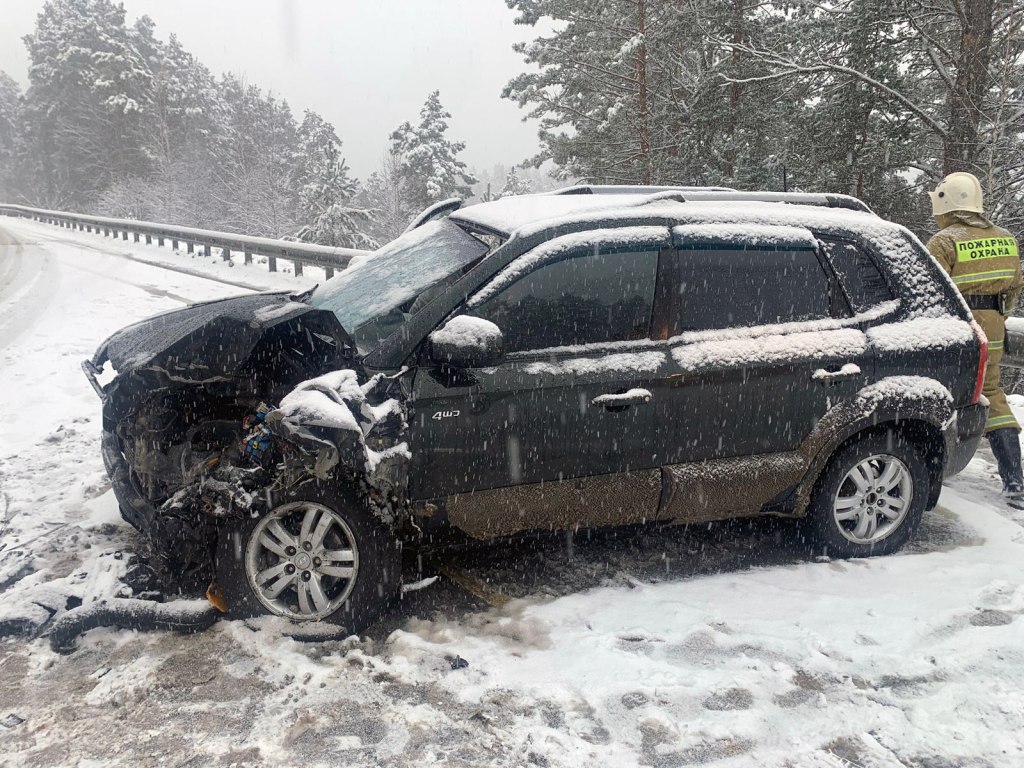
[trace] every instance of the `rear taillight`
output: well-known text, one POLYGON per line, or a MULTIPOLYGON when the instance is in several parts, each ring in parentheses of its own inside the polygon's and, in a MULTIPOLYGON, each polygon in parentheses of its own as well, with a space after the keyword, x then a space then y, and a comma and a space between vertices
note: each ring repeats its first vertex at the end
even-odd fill
POLYGON ((979 361, 975 388, 971 403, 976 405, 980 402, 983 389, 985 376, 988 360, 988 340, 981 327, 977 322, 972 321, 974 332, 979 344, 979 361))

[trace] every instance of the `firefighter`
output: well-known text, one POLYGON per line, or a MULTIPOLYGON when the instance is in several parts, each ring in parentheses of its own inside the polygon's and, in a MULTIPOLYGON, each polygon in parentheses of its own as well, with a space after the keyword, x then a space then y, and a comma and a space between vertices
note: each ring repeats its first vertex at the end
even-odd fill
POLYGON ((1011 411, 1000 385, 1000 361, 1003 354, 1005 319, 1012 313, 1024 285, 1017 241, 1008 231, 994 225, 984 214, 982 188, 975 175, 960 172, 948 175, 930 195, 935 219, 939 232, 928 241, 928 249, 952 278, 988 339, 988 362, 982 391, 990 403, 986 435, 997 462, 1004 495, 1015 504, 1024 503, 1024 476, 1021 465, 1021 449, 1017 434, 1021 428, 1011 411))

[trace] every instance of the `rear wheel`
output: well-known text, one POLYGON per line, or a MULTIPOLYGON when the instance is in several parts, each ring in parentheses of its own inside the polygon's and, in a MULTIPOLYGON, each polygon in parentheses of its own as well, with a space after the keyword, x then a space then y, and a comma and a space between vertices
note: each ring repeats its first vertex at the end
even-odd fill
POLYGON ((843 448, 835 454, 816 485, 807 522, 811 536, 826 554, 846 558, 888 554, 897 551, 909 540, 919 524, 927 502, 930 481, 926 465, 917 448, 894 431, 884 435, 869 435, 843 448))
POLYGON ((395 534, 352 496, 326 490, 325 484, 311 484, 279 500, 267 515, 245 521, 241 526, 221 531, 218 544, 217 577, 231 616, 276 615, 295 621, 325 621, 341 625, 353 633, 363 630, 397 593, 400 576, 400 550, 395 534))

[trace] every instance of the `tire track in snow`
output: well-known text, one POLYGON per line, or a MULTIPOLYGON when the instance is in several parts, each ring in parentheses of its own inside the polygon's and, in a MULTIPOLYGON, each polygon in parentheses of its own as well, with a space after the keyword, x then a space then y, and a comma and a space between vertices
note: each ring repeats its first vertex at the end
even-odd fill
POLYGON ((27 258, 24 246, 11 234, 0 227, 0 349, 4 348, 29 329, 46 310, 53 297, 51 281, 61 279, 59 266, 45 251, 40 250, 37 258, 27 258))

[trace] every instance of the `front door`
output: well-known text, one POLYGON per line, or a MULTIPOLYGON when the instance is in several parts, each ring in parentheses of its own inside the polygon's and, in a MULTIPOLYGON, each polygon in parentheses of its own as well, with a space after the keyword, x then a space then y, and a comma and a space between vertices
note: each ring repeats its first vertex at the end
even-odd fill
POLYGON ((651 418, 650 387, 668 372, 669 350, 651 339, 659 260, 667 257, 668 231, 661 228, 648 228, 627 244, 610 232, 590 232, 593 242, 582 242, 575 236, 567 247, 555 239, 522 256, 471 299, 463 312, 495 323, 504 334, 507 358, 494 368, 453 371, 424 368, 416 373, 412 403, 411 443, 415 445, 412 495, 419 499, 476 496, 508 516, 513 510, 522 520, 490 528, 562 527, 568 521, 608 525, 650 518, 656 510, 660 491, 658 460, 650 450, 656 426, 651 418), (636 482, 630 502, 617 490, 636 482))

